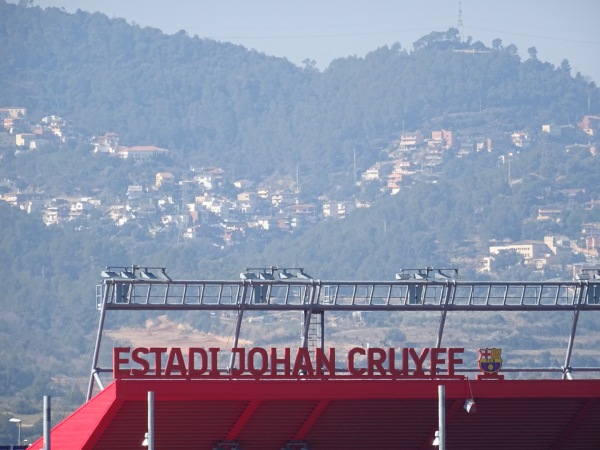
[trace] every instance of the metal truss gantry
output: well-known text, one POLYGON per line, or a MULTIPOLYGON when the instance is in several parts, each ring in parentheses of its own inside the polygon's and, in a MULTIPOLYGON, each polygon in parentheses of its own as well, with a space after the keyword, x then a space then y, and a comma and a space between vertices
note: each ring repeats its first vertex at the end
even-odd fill
MULTIPOLYGON (((237 314, 232 349, 238 345, 245 313, 295 311, 303 313, 300 347, 324 347, 324 314, 330 312, 439 312, 439 320, 435 347, 441 347, 447 314, 457 312, 562 312, 570 322, 570 331, 563 367, 550 369, 531 368, 515 369, 514 372, 562 372, 563 378, 569 379, 575 371, 600 372, 600 367, 571 368, 571 357, 580 313, 595 311, 600 313, 600 280, 586 277, 576 281, 516 282, 484 282, 412 277, 399 274, 395 281, 323 281, 312 279, 301 270, 278 270, 274 268, 258 273, 247 271, 238 281, 172 280, 162 268, 143 268, 134 266, 108 269, 103 272, 102 284, 97 286, 97 308, 100 314, 87 397, 91 398, 95 381, 103 390, 100 374, 111 372, 111 368, 99 367, 101 344, 108 311, 227 311, 237 314), (316 325, 318 339, 310 339, 316 325)), ((232 353, 230 364, 224 371, 232 367, 235 361, 232 353)))

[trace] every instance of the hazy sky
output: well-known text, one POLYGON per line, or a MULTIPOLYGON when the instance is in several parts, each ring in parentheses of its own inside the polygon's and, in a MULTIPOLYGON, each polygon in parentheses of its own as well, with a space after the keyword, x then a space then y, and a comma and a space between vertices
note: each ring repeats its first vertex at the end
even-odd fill
MULTIPOLYGON (((195 35, 238 44, 271 55, 283 57, 298 65, 307 58, 314 59, 322 70, 335 58, 353 55, 363 56, 381 46, 399 42, 405 48, 411 49, 414 41, 432 31, 444 31, 459 24, 459 0, 308 0, 296 1, 272 0, 34 0, 34 5, 63 7, 70 12, 80 9, 91 12, 100 11, 111 17, 122 17, 141 26, 152 26, 171 34, 183 29, 191 36, 195 35)), ((463 37, 471 36, 487 45, 495 38, 503 39, 503 45, 516 44, 522 57, 527 58, 527 49, 533 46, 538 50, 538 59, 558 65, 565 58, 569 60, 574 73, 578 71, 600 84, 600 0, 461 0, 463 37)))

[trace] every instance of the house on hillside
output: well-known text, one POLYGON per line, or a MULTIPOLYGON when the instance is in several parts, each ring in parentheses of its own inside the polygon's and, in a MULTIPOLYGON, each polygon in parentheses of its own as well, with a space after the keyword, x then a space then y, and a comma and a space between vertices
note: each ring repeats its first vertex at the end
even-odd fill
POLYGON ((207 168, 203 168, 198 174, 194 176, 194 181, 205 188, 205 189, 210 190, 223 183, 224 175, 225 171, 223 169, 216 167, 209 167, 207 168))
POLYGON ((515 132, 511 134, 511 140, 513 144, 517 147, 522 148, 526 148, 530 146, 531 144, 531 139, 527 133, 523 132, 515 132))
POLYGON ((534 266, 536 270, 543 269, 545 266, 559 263, 566 258, 570 257, 572 253, 570 241, 566 238, 553 236, 545 236, 543 241, 536 241, 530 240, 517 242, 510 244, 489 247, 490 259, 502 251, 507 251, 514 250, 523 256, 525 264, 534 266))
POLYGON ((0 107, 0 120, 11 119, 25 119, 26 117, 27 109, 23 107, 0 107))
POLYGON ((384 162, 377 162, 360 175, 363 181, 376 181, 385 179, 392 169, 391 162, 388 161, 384 162))
POLYGON ((310 204, 294 203, 295 204, 288 205, 285 209, 286 215, 304 217, 312 217, 316 216, 316 207, 314 204, 310 204))
POLYGON ((8 203, 12 206, 17 207, 21 210, 31 213, 32 211, 36 211, 44 207, 44 194, 41 192, 33 192, 23 193, 16 191, 18 192, 9 192, 0 196, 0 199, 8 203))
POLYGON ((600 249, 600 222, 590 222, 582 225, 581 233, 581 237, 584 243, 584 249, 585 253, 594 256, 598 256, 600 249))
POLYGON ((71 213, 71 204, 68 199, 60 198, 53 198, 48 205, 46 205, 43 211, 42 216, 44 224, 48 226, 57 224, 61 222, 69 220, 71 213))
POLYGON ((154 146, 135 146, 131 147, 120 147, 118 151, 118 156, 123 159, 143 160, 147 159, 151 159, 161 155, 167 155, 169 152, 169 150, 161 148, 154 146))
POLYGON ((236 208, 243 214, 250 214, 254 213, 259 198, 257 192, 247 191, 243 191, 245 192, 240 192, 237 196, 236 208))
POLYGON ((418 131, 414 132, 410 132, 402 133, 400 137, 399 146, 400 149, 410 149, 418 147, 424 145, 424 137, 422 133, 418 131))
POLYGON ((235 187, 239 189, 246 190, 254 186, 254 184, 251 180, 243 179, 241 180, 237 180, 233 183, 235 187))
POLYGON ((15 136, 15 146, 32 150, 36 148, 36 135, 33 133, 20 133, 15 136))
POLYGON ((535 241, 529 240, 527 241, 522 241, 509 244, 489 247, 489 251, 491 255, 497 254, 503 251, 508 251, 513 250, 521 254, 527 262, 528 260, 540 258, 546 256, 549 252, 548 246, 542 241, 535 241))
POLYGON ((439 147, 443 149, 450 149, 456 147, 456 143, 455 132, 443 129, 441 130, 432 131, 431 136, 430 146, 439 147))
POLYGON ((110 132, 100 136, 92 139, 92 144, 94 147, 93 153, 101 153, 116 154, 119 149, 119 136, 115 133, 110 132))
POLYGON ((57 137, 62 143, 66 142, 67 138, 68 131, 69 125, 65 120, 60 117, 55 115, 50 115, 52 116, 47 116, 41 119, 41 123, 44 125, 45 129, 49 131, 53 135, 57 137))
POLYGON ((549 123, 551 124, 543 124, 542 127, 542 132, 547 135, 556 137, 561 136, 562 132, 562 129, 554 123, 549 123))
POLYGON ((600 117, 590 115, 586 115, 578 125, 581 130, 587 134, 591 136, 599 135, 598 134, 600 131, 600 117))
POLYGON ((566 236, 544 236, 544 242, 555 256, 559 258, 567 258, 572 255, 571 242, 566 236))
POLYGON ((322 206, 323 217, 328 218, 345 219, 350 212, 355 209, 354 205, 349 201, 340 201, 338 202, 332 201, 328 202, 325 202, 322 206))
POLYGON ((281 208, 296 203, 297 199, 297 194, 291 190, 285 189, 280 189, 272 193, 270 198, 271 204, 275 207, 279 207, 281 208))
POLYGON ((26 120, 25 122, 26 114, 26 108, 18 107, 4 107, 0 109, 0 123, 9 133, 14 134, 20 131, 25 131, 26 127, 26 120))
POLYGON ((158 172, 155 176, 155 185, 158 190, 162 187, 168 186, 172 186, 173 185, 175 180, 174 175, 170 172, 158 172))
POLYGON ((541 221, 552 221, 556 223, 560 222, 562 214, 562 209, 558 208, 539 208, 537 215, 536 220, 541 221))
POLYGON ((11 134, 15 134, 17 132, 26 130, 26 123, 24 118, 19 117, 17 118, 8 118, 4 119, 2 123, 5 130, 9 131, 11 134))

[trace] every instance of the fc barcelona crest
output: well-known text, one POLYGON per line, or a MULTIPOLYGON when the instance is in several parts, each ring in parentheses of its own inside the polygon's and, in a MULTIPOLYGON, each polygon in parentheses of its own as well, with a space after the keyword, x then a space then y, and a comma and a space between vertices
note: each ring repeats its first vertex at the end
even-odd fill
POLYGON ((482 372, 482 378, 494 378, 499 377, 498 373, 502 366, 501 349, 499 348, 484 348, 479 350, 479 354, 478 365, 482 372))

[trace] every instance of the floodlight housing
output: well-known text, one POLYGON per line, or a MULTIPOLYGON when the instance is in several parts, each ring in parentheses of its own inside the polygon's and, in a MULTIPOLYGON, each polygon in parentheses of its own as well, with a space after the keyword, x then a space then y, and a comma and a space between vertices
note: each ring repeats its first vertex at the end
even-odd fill
POLYGON ((136 277, 134 273, 130 271, 126 270, 122 270, 120 274, 121 278, 128 279, 136 279, 136 277))
POLYGON ((440 446, 440 444, 439 431, 435 431, 435 435, 434 439, 432 443, 433 446, 440 446))
POLYGON ((468 413, 473 414, 477 413, 477 407, 475 402, 474 399, 467 399, 464 404, 464 408, 467 412, 468 413))
POLYGON ((104 278, 119 278, 120 276, 117 272, 107 269, 102 271, 101 272, 101 277, 104 278))
POLYGON ((299 271, 296 276, 298 277, 296 278, 307 279, 313 279, 313 277, 308 274, 305 273, 303 268, 300 268, 299 271))

